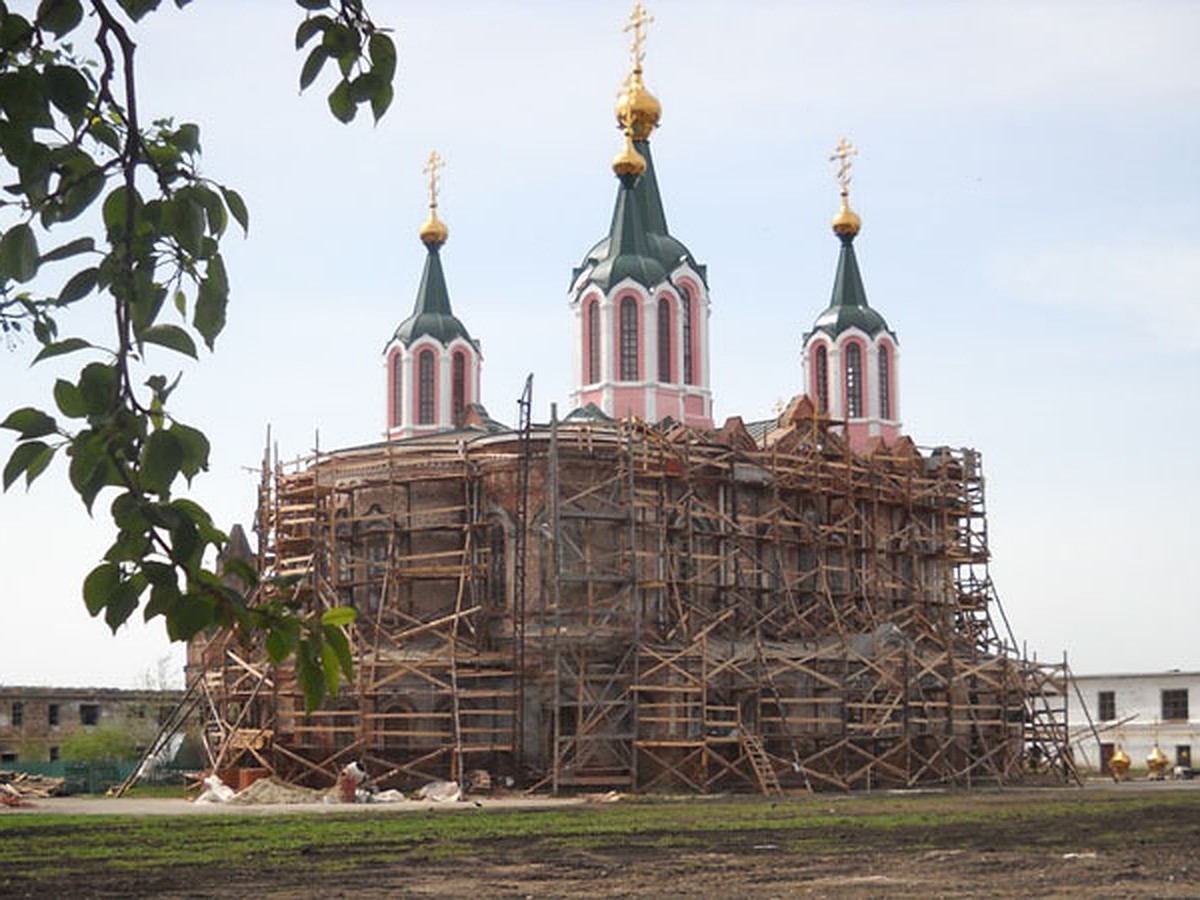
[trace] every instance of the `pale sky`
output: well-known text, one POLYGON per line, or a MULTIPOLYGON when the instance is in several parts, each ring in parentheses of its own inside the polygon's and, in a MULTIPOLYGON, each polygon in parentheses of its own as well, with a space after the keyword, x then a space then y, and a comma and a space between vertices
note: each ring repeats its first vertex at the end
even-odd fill
MULTIPOLYGON (((828 227, 838 201, 830 150, 844 133, 858 146, 851 200, 864 222, 856 247, 868 297, 900 337, 900 416, 917 444, 977 447, 985 463, 993 575, 1017 637, 1042 659, 1068 655, 1076 672, 1200 669, 1196 589, 1186 569, 1199 554, 1200 452, 1200 68, 1194 56, 1200 5, 1186 2, 722 2, 651 0, 645 81, 665 108, 652 144, 670 229, 709 270, 714 417, 763 418, 800 388, 800 337, 828 302, 839 245, 828 227)), ((369 2, 375 21, 395 28, 400 54, 397 100, 382 125, 334 123, 319 90, 301 98, 292 35, 302 13, 286 0, 207 0, 177 12, 168 5, 137 29, 143 115, 200 123, 206 175, 241 190, 252 211, 249 239, 230 232, 224 248, 233 288, 227 329, 213 354, 186 369, 175 412, 213 439, 212 467, 191 492, 224 525, 250 521, 267 426, 285 458, 322 450, 379 440, 385 425, 383 346, 413 304, 425 252, 415 233, 427 210, 422 163, 433 147, 446 159, 440 210, 452 233, 442 255, 454 309, 484 346, 483 399, 492 416, 511 423, 525 374, 534 372, 535 419, 567 406, 570 356, 567 293, 572 267, 607 230, 617 186, 608 164, 621 145, 611 109, 627 65, 626 2, 369 2)), ((26 493, 20 485, 0 498, 0 606, 5 614, 0 683, 133 686, 170 648, 160 623, 129 625, 115 638, 83 608, 79 585, 109 543, 107 513, 94 525, 67 486, 61 461, 26 493)), ((21 343, 0 352, 3 406, 51 405, 50 386, 69 368, 60 359, 28 368, 36 347, 21 343)), ((111 313, 97 305, 64 318, 64 330, 101 336, 111 313)), ((159 365, 174 375, 181 358, 162 353, 159 365)))

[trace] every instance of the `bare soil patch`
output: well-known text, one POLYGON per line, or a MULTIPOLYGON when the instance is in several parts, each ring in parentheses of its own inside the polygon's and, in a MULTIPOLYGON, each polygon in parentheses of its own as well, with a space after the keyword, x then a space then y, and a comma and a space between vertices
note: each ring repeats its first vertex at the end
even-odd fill
POLYGON ((343 897, 749 896, 898 897, 1018 896, 1179 897, 1200 895, 1200 791, 1185 787, 1124 785, 1118 790, 1099 789, 790 798, 773 804, 751 799, 562 806, 520 811, 456 804, 456 816, 434 816, 424 810, 387 814, 273 816, 130 820, 152 824, 122 837, 118 859, 71 851, 113 839, 108 817, 1 816, 0 844, 28 847, 25 866, 17 855, 4 851, 0 896, 343 897), (179 840, 212 850, 207 861, 171 844, 162 830, 179 830, 179 840), (61 873, 48 864, 57 847, 64 848, 61 873), (135 865, 165 853, 171 864, 135 865), (187 826, 203 828, 188 839, 187 826))

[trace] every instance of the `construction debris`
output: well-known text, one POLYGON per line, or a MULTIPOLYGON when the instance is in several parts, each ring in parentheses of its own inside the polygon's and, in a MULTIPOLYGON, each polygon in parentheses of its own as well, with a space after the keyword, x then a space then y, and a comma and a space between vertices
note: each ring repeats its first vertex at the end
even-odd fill
POLYGON ((0 770, 0 795, 10 798, 17 798, 23 800, 33 798, 45 798, 57 795, 64 791, 66 779, 58 777, 4 770, 0 770))
POLYGON ((211 774, 203 779, 204 789, 194 802, 199 803, 227 803, 234 797, 236 792, 230 787, 216 774, 211 774))
POLYGON ((435 802, 456 802, 465 798, 459 782, 451 781, 434 781, 425 785, 416 792, 413 799, 435 802))

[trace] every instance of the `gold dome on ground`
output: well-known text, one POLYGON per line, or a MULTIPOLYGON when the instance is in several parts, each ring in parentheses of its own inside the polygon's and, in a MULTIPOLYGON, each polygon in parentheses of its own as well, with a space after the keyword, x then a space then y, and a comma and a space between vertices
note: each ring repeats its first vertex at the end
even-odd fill
POLYGON ((430 215, 420 228, 418 233, 421 241, 427 245, 441 246, 448 240, 448 226, 437 217, 436 207, 431 207, 430 215))
POLYGON ((859 233, 861 226, 861 219, 849 206, 847 195, 843 193, 841 207, 831 222, 834 233, 840 236, 845 235, 854 236, 859 233))
POLYGON ((633 139, 637 141, 648 140, 650 133, 658 126, 661 116, 662 108, 658 99, 646 89, 639 71, 635 71, 627 79, 618 97, 615 109, 618 126, 623 130, 627 127, 631 130, 633 139))

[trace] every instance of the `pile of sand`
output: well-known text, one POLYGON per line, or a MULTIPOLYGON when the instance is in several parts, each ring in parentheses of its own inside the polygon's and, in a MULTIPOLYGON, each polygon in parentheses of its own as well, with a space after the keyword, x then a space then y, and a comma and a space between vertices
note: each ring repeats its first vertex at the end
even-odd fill
POLYGON ((276 804, 319 803, 326 792, 288 784, 273 777, 259 779, 227 801, 232 804, 259 805, 276 804))

